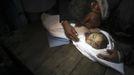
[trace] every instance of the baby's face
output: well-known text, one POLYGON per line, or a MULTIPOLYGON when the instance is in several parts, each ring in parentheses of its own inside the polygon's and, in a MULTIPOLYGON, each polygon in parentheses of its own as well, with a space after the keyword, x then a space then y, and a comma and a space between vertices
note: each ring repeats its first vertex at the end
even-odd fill
POLYGON ((104 47, 104 40, 106 39, 104 39, 102 34, 94 32, 95 33, 90 33, 86 34, 86 42, 94 48, 98 49, 102 48, 103 45, 104 47))

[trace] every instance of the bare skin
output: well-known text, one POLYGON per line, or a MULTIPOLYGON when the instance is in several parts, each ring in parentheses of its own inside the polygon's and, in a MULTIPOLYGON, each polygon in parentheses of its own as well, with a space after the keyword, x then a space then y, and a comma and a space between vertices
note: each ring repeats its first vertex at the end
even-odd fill
POLYGON ((97 55, 97 57, 98 57, 105 60, 113 62, 119 63, 119 58, 118 51, 116 50, 107 50, 108 55, 100 54, 97 55))
MULTIPOLYGON (((100 17, 100 12, 99 5, 98 4, 93 2, 92 4, 91 2, 92 11, 93 12, 91 12, 88 14, 87 14, 82 23, 82 25, 83 25, 89 29, 94 28, 96 28, 100 26, 100 20, 101 22, 100 17)), ((71 26, 69 22, 67 21, 68 20, 64 21, 62 25, 63 25, 64 30, 67 37, 74 41, 79 41, 79 38, 77 37, 77 33, 75 29, 71 26)), ((118 57, 118 52, 115 50, 107 50, 108 55, 98 54, 97 56, 102 59, 109 61, 117 62, 119 59, 118 60, 119 55, 118 57)))
POLYGON ((94 2, 93 1, 90 5, 91 9, 91 12, 87 14, 82 22, 82 26, 83 25, 89 29, 94 28, 96 28, 100 26, 101 20, 101 14, 100 9, 98 3, 94 2))
MULTIPOLYGON (((91 8, 92 12, 88 13, 85 17, 81 24, 83 25, 89 29, 96 28, 100 26, 101 21, 101 17, 99 5, 95 2, 92 2, 90 6, 91 6, 91 8)), ((77 32, 76 31, 70 24, 66 19, 62 24, 64 29, 64 31, 67 37, 72 40, 75 41, 79 41, 79 38, 77 36, 77 32)), ((108 55, 98 54, 97 56, 100 58, 105 60, 114 62, 118 62, 119 59, 118 58, 119 56, 117 50, 107 50, 108 55)))
MULTIPOLYGON (((90 13, 86 15, 86 18, 85 16, 83 23, 82 21, 82 25, 83 25, 89 29, 92 28, 97 28, 100 24, 100 12, 99 11, 101 10, 98 10, 98 4, 92 3, 91 2, 92 11, 94 12, 88 12, 90 13)), ((69 22, 70 21, 64 20, 66 21, 63 21, 62 25, 64 29, 64 31, 66 35, 69 39, 78 42, 76 41, 80 41, 79 40, 76 30, 75 31, 74 27, 71 26, 69 22)))
MULTIPOLYGON (((74 26, 73 28, 67 20, 63 22, 62 25, 64 29, 64 31, 67 37, 72 40, 75 41, 79 41, 79 40, 76 30, 75 31, 74 26)), ((98 27, 100 23, 98 21, 100 20, 96 21, 98 20, 95 20, 97 16, 97 15, 91 12, 88 16, 88 17, 92 17, 88 19, 90 20, 87 20, 83 25, 89 29, 93 28, 97 28, 98 27)))
POLYGON ((89 33, 85 33, 86 38, 86 42, 94 48, 99 49, 106 48, 106 47, 108 43, 108 41, 106 37, 105 38, 105 34, 104 36, 101 32, 91 32, 89 33))
POLYGON ((79 42, 79 38, 77 37, 77 33, 75 29, 74 30, 74 26, 73 28, 67 20, 62 23, 64 30, 65 33, 68 38, 72 40, 77 42, 78 40, 79 42))

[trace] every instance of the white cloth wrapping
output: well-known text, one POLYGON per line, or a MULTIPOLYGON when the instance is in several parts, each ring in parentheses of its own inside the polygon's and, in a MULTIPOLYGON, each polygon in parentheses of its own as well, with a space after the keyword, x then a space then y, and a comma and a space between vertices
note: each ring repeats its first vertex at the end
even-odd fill
POLYGON ((79 42, 73 42, 73 43, 78 50, 85 56, 95 62, 98 62, 112 68, 121 73, 124 74, 124 67, 123 63, 115 63, 104 60, 97 57, 96 55, 100 53, 103 54, 107 54, 106 50, 109 49, 115 48, 114 47, 114 43, 112 37, 106 32, 102 30, 99 31, 102 32, 107 38, 109 42, 109 45, 108 43, 107 48, 103 49, 96 49, 91 46, 85 42, 85 35, 83 34, 79 35, 79 40, 80 38, 79 42))
MULTIPOLYGON (((46 28, 50 34, 51 35, 57 37, 64 38, 68 40, 69 40, 64 33, 64 30, 59 20, 59 15, 51 15, 43 13, 41 17, 41 19, 43 23, 44 28, 46 28)), ((80 27, 75 27, 75 30, 80 34, 82 34, 88 31, 88 29, 82 26, 83 27, 78 28, 80 27)), ((75 24, 72 24, 71 22, 71 24, 74 28, 75 24)))
POLYGON ((64 32, 64 30, 60 22, 59 21, 59 15, 51 15, 44 13, 43 13, 41 17, 42 23, 43 21, 43 26, 47 29, 51 36, 52 35, 56 37, 60 37, 68 39, 65 35, 64 32))
POLYGON ((41 19, 43 23, 44 28, 49 32, 48 39, 49 47, 54 47, 63 45, 68 44, 69 44, 70 41, 69 40, 65 35, 64 32, 64 30, 60 22, 59 21, 59 15, 51 15, 44 13, 41 15, 41 19))
MULTIPOLYGON (((114 63, 107 61, 101 59, 96 56, 98 53, 102 53, 106 54, 106 49, 111 49, 115 46, 114 45, 112 37, 106 32, 102 30, 100 31, 105 34, 108 39, 109 43, 107 46, 107 48, 105 49, 97 50, 92 47, 85 42, 85 38, 84 33, 89 31, 88 30, 88 29, 84 27, 75 27, 76 32, 77 30, 78 36, 80 40, 79 42, 73 42, 73 43, 78 50, 85 56, 95 62, 98 62, 105 65, 110 67, 114 69, 123 74, 124 74, 124 67, 123 63, 114 63)), ((42 18, 43 26, 49 31, 50 35, 55 36, 53 37, 58 37, 64 39, 62 38, 69 39, 65 36, 63 27, 62 27, 60 22, 59 24, 59 15, 49 15, 44 13, 42 16, 42 18)), ((75 26, 75 24, 70 24, 73 26, 75 26)))

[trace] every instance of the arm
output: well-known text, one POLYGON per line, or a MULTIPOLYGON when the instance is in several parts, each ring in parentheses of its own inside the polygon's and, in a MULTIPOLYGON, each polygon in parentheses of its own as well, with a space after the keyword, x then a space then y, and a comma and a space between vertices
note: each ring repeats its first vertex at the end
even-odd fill
POLYGON ((102 59, 109 61, 116 62, 124 62, 126 64, 131 65, 129 64, 134 64, 134 58, 133 60, 134 56, 134 53, 133 46, 131 45, 119 42, 118 43, 115 49, 113 50, 107 50, 109 54, 109 55, 98 54, 97 56, 102 59))
POLYGON ((121 59, 120 60, 124 62, 126 64, 131 65, 129 64, 134 64, 134 58, 133 60, 134 56, 134 49, 132 43, 131 45, 129 44, 119 42, 119 44, 117 48, 118 48, 120 55, 121 59))
POLYGON ((68 10, 70 1, 68 0, 59 0, 59 9, 60 17, 60 21, 64 29, 64 31, 67 37, 72 40, 74 41, 78 41, 79 39, 78 40, 76 29, 75 31, 74 27, 71 26, 69 20, 71 15, 69 13, 69 8, 68 10))
POLYGON ((68 9, 70 1, 68 0, 59 0, 59 10, 60 18, 60 22, 65 20, 69 21, 70 18, 69 9, 68 9))

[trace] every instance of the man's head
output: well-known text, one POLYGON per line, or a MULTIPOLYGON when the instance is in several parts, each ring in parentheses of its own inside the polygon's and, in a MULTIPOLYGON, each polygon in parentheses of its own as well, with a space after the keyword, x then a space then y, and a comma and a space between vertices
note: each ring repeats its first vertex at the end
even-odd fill
POLYGON ((71 0, 69 7, 69 13, 71 16, 76 22, 76 23, 83 20, 86 15, 90 12, 91 12, 91 6, 90 8, 91 2, 97 1, 95 0, 71 0))
POLYGON ((108 41, 105 35, 100 32, 89 32, 91 33, 87 33, 85 34, 86 38, 86 42, 94 48, 98 49, 102 49, 107 47, 108 41))

